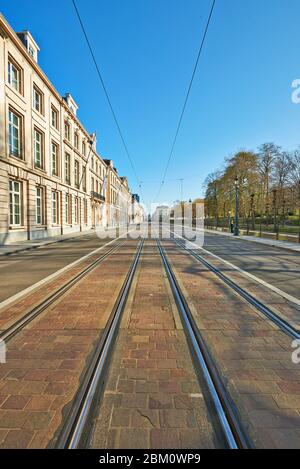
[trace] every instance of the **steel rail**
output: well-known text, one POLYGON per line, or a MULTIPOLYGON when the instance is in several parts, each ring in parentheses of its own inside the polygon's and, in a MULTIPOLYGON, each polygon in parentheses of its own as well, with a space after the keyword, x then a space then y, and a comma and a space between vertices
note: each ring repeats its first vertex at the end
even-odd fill
POLYGON ((213 359, 195 321, 185 298, 181 290, 175 275, 165 252, 158 238, 157 244, 169 281, 177 306, 189 343, 195 363, 197 368, 203 376, 207 385, 209 393, 213 402, 223 434, 230 449, 248 449, 252 447, 251 443, 240 423, 237 410, 235 406, 227 392, 213 359))
POLYGON ((125 241, 122 241, 115 245, 111 248, 105 253, 99 257, 71 279, 68 281, 61 287, 36 306, 6 329, 0 333, 0 339, 6 342, 13 338, 16 334, 35 318, 39 315, 45 310, 59 298, 70 289, 91 271, 97 267, 100 264, 115 251, 121 246, 124 245, 125 241))
POLYGON ((282 318, 270 308, 265 305, 260 301, 224 274, 216 267, 197 253, 192 249, 187 249, 183 242, 174 239, 175 244, 176 244, 184 250, 186 251, 193 257, 204 265, 207 269, 211 271, 240 296, 244 299, 270 320, 286 334, 295 339, 300 340, 300 332, 285 320, 282 318))
POLYGON ((96 405, 100 401, 110 363, 111 353, 113 349, 118 332, 119 326, 133 280, 140 258, 144 243, 144 239, 141 239, 134 258, 128 272, 117 298, 103 333, 93 353, 92 358, 84 375, 65 422, 56 439, 51 446, 61 449, 71 449, 88 447, 89 442, 89 437, 96 405))

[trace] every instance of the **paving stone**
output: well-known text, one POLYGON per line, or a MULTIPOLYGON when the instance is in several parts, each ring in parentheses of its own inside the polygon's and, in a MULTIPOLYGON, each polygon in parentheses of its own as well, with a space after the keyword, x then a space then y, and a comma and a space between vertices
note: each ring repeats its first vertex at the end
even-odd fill
POLYGON ((133 380, 129 380, 119 379, 117 386, 117 389, 119 393, 132 393, 134 389, 135 383, 133 380))
POLYGON ((254 410, 249 413, 251 423, 257 428, 265 428, 263 429, 272 428, 277 428, 288 429, 295 428, 300 429, 300 422, 299 415, 296 411, 292 410, 285 410, 281 409, 277 411, 273 410, 267 410, 254 410))
POLYGON ((153 429, 150 436, 151 446, 152 449, 176 449, 181 447, 180 444, 179 434, 177 429, 153 429))
POLYGON ((130 427, 131 411, 130 409, 122 408, 114 408, 112 412, 112 416, 110 422, 111 427, 130 427))
POLYGON ((174 428, 185 428, 188 426, 187 423, 187 411, 185 410, 173 409, 169 409, 167 410, 165 409, 160 411, 160 417, 161 427, 163 428, 167 427, 174 428))
POLYGON ((146 409, 135 409, 132 411, 131 422, 131 426, 134 428, 152 428, 159 427, 159 415, 158 410, 146 409))
POLYGON ((149 431, 144 429, 138 428, 139 429, 129 429, 123 430, 122 428, 120 432, 119 443, 119 448, 124 449, 143 449, 149 447, 149 431))
POLYGON ((34 433, 33 431, 27 430, 10 430, 7 434, 7 435, 0 447, 7 449, 26 449, 28 446, 33 437, 34 433))
POLYGON ((159 388, 158 382, 140 381, 136 381, 136 385, 135 389, 136 393, 153 393, 158 392, 158 388, 159 388))
POLYGON ((13 395, 8 397, 2 405, 1 408, 4 409, 18 410, 22 410, 30 400, 30 397, 28 396, 17 395, 13 395))
POLYGON ((28 410, 32 410, 43 411, 50 409, 51 405, 54 401, 55 400, 55 396, 46 396, 41 395, 37 396, 32 396, 26 406, 27 411, 28 410))

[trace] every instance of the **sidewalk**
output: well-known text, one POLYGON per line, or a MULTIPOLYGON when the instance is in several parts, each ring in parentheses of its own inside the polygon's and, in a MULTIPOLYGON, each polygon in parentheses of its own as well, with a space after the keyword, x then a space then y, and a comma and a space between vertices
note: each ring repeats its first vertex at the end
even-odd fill
POLYGON ((300 243, 293 243, 286 241, 282 241, 274 240, 266 238, 260 238, 253 236, 241 235, 243 236, 236 236, 236 237, 232 234, 227 232, 223 232, 215 230, 208 229, 204 229, 205 232, 230 237, 234 239, 239 239, 247 241, 254 242, 279 248, 291 250, 300 253, 300 243))
POLYGON ((95 234, 96 233, 94 229, 86 230, 86 231, 70 233, 63 235, 49 237, 42 239, 30 240, 21 242, 17 244, 0 245, 0 256, 14 254, 20 252, 39 248, 40 247, 52 244, 69 240, 82 236, 95 234))

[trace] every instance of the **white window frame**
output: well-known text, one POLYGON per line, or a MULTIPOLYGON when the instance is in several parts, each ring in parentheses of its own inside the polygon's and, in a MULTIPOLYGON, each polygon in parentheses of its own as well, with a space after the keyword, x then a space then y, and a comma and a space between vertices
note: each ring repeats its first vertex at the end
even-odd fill
POLYGON ((66 121, 65 120, 64 127, 64 136, 66 140, 70 141, 71 135, 71 128, 70 124, 66 121))
POLYGON ((52 191, 51 199, 51 203, 52 213, 51 212, 52 220, 52 224, 54 225, 58 225, 59 223, 59 192, 57 191, 52 191))
POLYGON ((78 160, 76 159, 75 158, 74 165, 74 183, 76 188, 79 188, 80 180, 80 165, 78 160))
POLYGON ((39 225, 43 225, 44 219, 44 191, 42 187, 40 186, 36 186, 36 224, 39 225))
POLYGON ((74 134, 74 146, 78 151, 79 149, 79 134, 80 133, 76 132, 74 134))
POLYGON ((36 168, 43 169, 43 134, 38 128, 34 127, 34 136, 33 140, 34 154, 34 165, 36 168), (39 139, 37 139, 37 136, 39 136, 39 139))
POLYGON ((41 114, 43 114, 43 94, 38 88, 36 85, 33 85, 33 108, 38 112, 41 114), (38 100, 37 98, 38 96, 38 100))
POLYGON ((10 226, 15 227, 22 226, 22 214, 23 216, 22 209, 22 182, 14 180, 9 180, 9 204, 10 222, 10 226), (17 206, 19 208, 16 210, 17 206))
POLYGON ((72 197, 70 194, 66 193, 65 196, 65 223, 71 225, 72 223, 72 213, 71 209, 72 205, 72 197))
POLYGON ((52 105, 51 106, 51 123, 52 127, 53 127, 58 130, 59 114, 58 110, 52 105), (53 116, 55 116, 54 118, 53 120, 53 116))
POLYGON ((66 182, 69 186, 71 183, 71 156, 69 153, 65 152, 65 184, 66 182))
POLYGON ((21 93, 22 89, 22 83, 21 85, 22 76, 21 67, 19 67, 9 56, 8 58, 8 82, 11 87, 12 88, 16 91, 20 93, 21 93))
POLYGON ((56 176, 56 178, 59 174, 59 147, 57 143, 53 141, 51 141, 51 172, 52 176, 56 176), (54 149, 55 147, 55 152, 53 151, 54 149))
POLYGON ((22 159, 22 118, 20 115, 10 108, 9 109, 9 151, 10 155, 14 156, 20 159, 22 159), (15 117, 17 120, 17 125, 14 121, 15 117), (15 147, 15 140, 18 143, 15 147))
POLYGON ((77 224, 78 224, 79 220, 79 198, 75 196, 74 201, 74 223, 77 224))

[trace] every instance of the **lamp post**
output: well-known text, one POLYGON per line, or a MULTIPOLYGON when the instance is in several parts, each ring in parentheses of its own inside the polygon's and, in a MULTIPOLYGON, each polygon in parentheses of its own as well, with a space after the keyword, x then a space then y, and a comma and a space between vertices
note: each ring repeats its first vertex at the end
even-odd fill
POLYGON ((274 218, 274 230, 277 236, 278 236, 278 232, 277 217, 277 189, 273 189, 273 200, 274 218))
POLYGON ((237 176, 236 175, 235 182, 235 190, 236 198, 235 217, 235 223, 234 232, 234 236, 238 236, 239 234, 239 181, 237 176))
POLYGON ((254 205, 254 199, 255 195, 253 192, 250 197, 251 214, 252 224, 252 229, 255 230, 255 222, 254 205))
POLYGON ((228 219, 229 233, 230 233, 232 232, 231 227, 231 210, 229 210, 228 213, 228 219))

